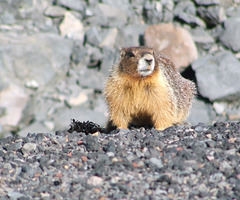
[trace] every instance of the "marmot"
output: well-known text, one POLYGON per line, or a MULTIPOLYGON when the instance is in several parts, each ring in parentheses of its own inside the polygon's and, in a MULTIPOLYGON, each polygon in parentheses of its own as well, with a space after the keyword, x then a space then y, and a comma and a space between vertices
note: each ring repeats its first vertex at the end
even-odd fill
POLYGON ((170 60, 162 54, 153 50, 152 48, 144 47, 132 47, 121 49, 121 55, 120 62, 114 66, 108 79, 104 91, 104 93, 108 107, 109 113, 109 117, 106 129, 109 132, 114 129, 127 129, 131 126, 142 127, 154 127, 159 130, 163 130, 173 125, 183 123, 188 116, 196 91, 194 83, 182 77, 170 60))

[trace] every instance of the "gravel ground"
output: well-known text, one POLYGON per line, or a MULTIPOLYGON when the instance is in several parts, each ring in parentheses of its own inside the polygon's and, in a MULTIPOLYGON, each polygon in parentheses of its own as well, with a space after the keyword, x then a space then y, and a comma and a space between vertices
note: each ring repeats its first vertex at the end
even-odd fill
POLYGON ((162 132, 154 129, 146 130, 144 128, 127 130, 114 131, 110 134, 100 133, 88 134, 81 132, 74 131, 70 133, 66 131, 58 131, 54 134, 44 133, 31 133, 26 137, 9 137, 0 140, 0 199, 89 199, 105 200, 110 199, 139 199, 143 200, 154 199, 240 199, 240 122, 223 123, 218 122, 211 126, 200 124, 196 126, 177 126, 171 127, 162 132))

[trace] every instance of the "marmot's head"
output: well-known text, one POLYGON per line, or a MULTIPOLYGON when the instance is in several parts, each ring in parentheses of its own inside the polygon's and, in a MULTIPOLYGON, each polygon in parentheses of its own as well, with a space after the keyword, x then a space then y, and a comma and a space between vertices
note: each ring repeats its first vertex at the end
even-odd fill
POLYGON ((156 60, 154 56, 154 52, 152 48, 144 47, 132 47, 128 48, 125 48, 121 49, 121 56, 120 65, 120 70, 122 73, 130 75, 134 77, 146 77, 151 75, 155 70, 156 72, 156 60))

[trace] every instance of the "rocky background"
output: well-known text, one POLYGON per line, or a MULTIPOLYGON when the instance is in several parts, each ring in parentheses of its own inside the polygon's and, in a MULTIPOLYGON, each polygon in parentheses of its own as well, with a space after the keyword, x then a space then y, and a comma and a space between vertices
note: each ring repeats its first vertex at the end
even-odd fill
POLYGON ((138 199, 143 200, 168 199, 228 199, 235 200, 240 199, 240 99, 240 60, 240 0, 163 0, 157 1, 135 0, 131 1, 123 0, 0 0, 0 135, 5 138, 0 139, 0 199, 6 200, 51 199, 97 199, 101 200, 120 199, 138 199), (91 120, 104 127, 107 111, 102 92, 110 68, 119 58, 119 47, 147 45, 162 51, 170 57, 184 76, 196 82, 199 92, 189 119, 193 126, 174 126, 162 131, 145 128, 115 131, 105 135, 103 131, 88 134, 86 130, 78 131, 73 129, 71 133, 66 131, 72 119, 83 121, 91 120))
POLYGON ((118 59, 119 48, 129 46, 150 45, 157 44, 162 51, 172 58, 183 75, 197 83, 199 94, 194 104, 189 120, 193 124, 203 123, 210 124, 216 121, 236 121, 240 119, 240 82, 240 0, 187 0, 183 1, 175 0, 164 0, 156 1, 138 0, 134 1, 122 0, 117 1, 109 0, 26 0, 18 1, 0 0, 0 133, 2 138, 16 133, 24 137, 30 132, 54 132, 60 129, 67 129, 72 118, 82 121, 90 120, 104 126, 106 119, 107 111, 102 92, 110 68, 118 59), (150 26, 151 25, 167 23, 167 25, 150 26), (171 55, 171 51, 177 53, 171 55))

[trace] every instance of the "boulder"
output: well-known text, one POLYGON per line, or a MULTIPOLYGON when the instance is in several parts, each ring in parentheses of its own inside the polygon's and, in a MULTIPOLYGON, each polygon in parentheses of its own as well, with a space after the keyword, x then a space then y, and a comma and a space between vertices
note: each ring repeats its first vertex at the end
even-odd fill
POLYGON ((140 45, 140 41, 141 37, 144 33, 146 28, 146 25, 142 25, 138 24, 140 25, 128 25, 124 27, 125 28, 119 30, 119 33, 117 37, 116 45, 118 48, 134 46, 138 46, 140 45))
POLYGON ((208 27, 214 27, 219 24, 223 22, 226 18, 226 16, 225 11, 223 7, 219 5, 215 6, 205 7, 200 7, 198 8, 198 12, 202 19, 204 20, 208 27))
POLYGON ((210 55, 199 59, 192 64, 192 67, 195 72, 199 91, 202 96, 207 98, 211 101, 220 100, 237 100, 240 96, 240 86, 239 82, 240 72, 240 62, 231 52, 227 51, 221 51, 214 55, 210 55))
MULTIPOLYGON (((164 13, 162 8, 163 6, 161 2, 151 1, 146 1, 143 3, 143 7, 141 9, 143 10, 143 14, 144 20, 147 24, 155 24, 159 22, 159 21, 163 21, 164 16, 165 18, 164 14, 169 13, 171 13, 172 15, 170 16, 173 16, 172 11, 164 13)), ((170 0, 169 2, 171 2, 170 0)))
POLYGON ((182 22, 186 23, 192 26, 198 26, 205 27, 205 24, 202 19, 197 16, 196 15, 196 8, 193 2, 189 1, 182 1, 178 3, 177 4, 174 10, 174 14, 176 18, 177 19, 182 22))
POLYGON ((126 9, 120 8, 115 5, 110 5, 102 3, 98 3, 92 11, 93 12, 91 17, 85 21, 93 25, 100 25, 103 27, 121 27, 127 23, 128 17, 128 13, 126 9))
POLYGON ((239 39, 240 33, 240 17, 234 18, 236 17, 233 17, 226 20, 225 19, 224 26, 224 30, 221 36, 220 37, 220 41, 228 48, 236 52, 240 51, 240 43, 239 39))
POLYGON ((66 37, 71 38, 75 40, 79 40, 83 42, 84 38, 84 35, 85 31, 83 25, 80 21, 80 20, 75 17, 71 12, 67 12, 64 14, 64 18, 62 22, 59 27, 60 31, 60 34, 64 37, 66 37))
POLYGON ((191 30, 191 32, 193 39, 196 43, 207 44, 212 43, 210 44, 214 43, 214 40, 212 36, 202 28, 201 27, 197 27, 197 28, 191 30))
POLYGON ((214 118, 215 116, 213 109, 211 108, 211 104, 206 103, 197 99, 195 99, 193 103, 193 105, 189 116, 187 120, 191 125, 196 125, 201 122, 202 123, 210 124, 214 118))
POLYGON ((111 28, 110 30, 109 28, 106 34, 103 39, 99 45, 101 47, 105 47, 103 46, 113 48, 115 44, 117 35, 118 34, 118 30, 115 28, 111 28))
POLYGON ((4 112, 0 118, 0 122, 1 126, 6 127, 13 127, 17 126, 22 116, 22 113, 24 109, 28 102, 29 98, 22 88, 16 85, 15 85, 12 84, 0 91, 0 102, 1 108, 4 108, 4 112))
POLYGON ((90 69, 86 67, 82 67, 79 71, 79 85, 84 88, 91 88, 97 91, 102 91, 107 78, 101 71, 98 71, 94 69, 90 69))
POLYGON ((119 53, 116 49, 105 47, 102 49, 104 57, 103 58, 101 64, 101 72, 106 76, 108 76, 110 74, 110 70, 111 70, 115 62, 117 62, 117 60, 119 57, 119 53))
POLYGON ((0 33, 0 53, 1 51, 0 61, 1 65, 0 66, 0 79, 2 84, 9 83, 9 77, 15 82, 20 81, 18 82, 26 81, 25 83, 29 81, 34 81, 40 86, 46 85, 48 83, 59 73, 66 71, 69 65, 72 48, 72 42, 57 35, 49 33, 37 33, 29 36, 25 35, 10 33, 0 33))
POLYGON ((86 33, 86 42, 87 42, 93 46, 98 46, 103 39, 102 37, 101 30, 99 27, 93 26, 94 27, 89 28, 86 33))
POLYGON ((198 5, 207 6, 214 5, 218 5, 220 2, 220 0, 194 0, 194 2, 198 5))
POLYGON ((146 29, 144 37, 145 41, 145 45, 153 48, 159 51, 169 57, 175 64, 177 68, 184 67, 186 67, 198 58, 198 54, 197 49, 193 40, 189 32, 183 28, 174 25, 169 23, 170 24, 161 24, 150 26, 146 29))
POLYGON ((56 1, 57 5, 58 5, 74 10, 82 12, 84 11, 86 6, 86 2, 85 1, 77 0, 58 0, 56 1))
POLYGON ((63 8, 58 6, 52 6, 48 7, 45 11, 44 14, 51 17, 63 17, 66 11, 67 10, 63 8))

